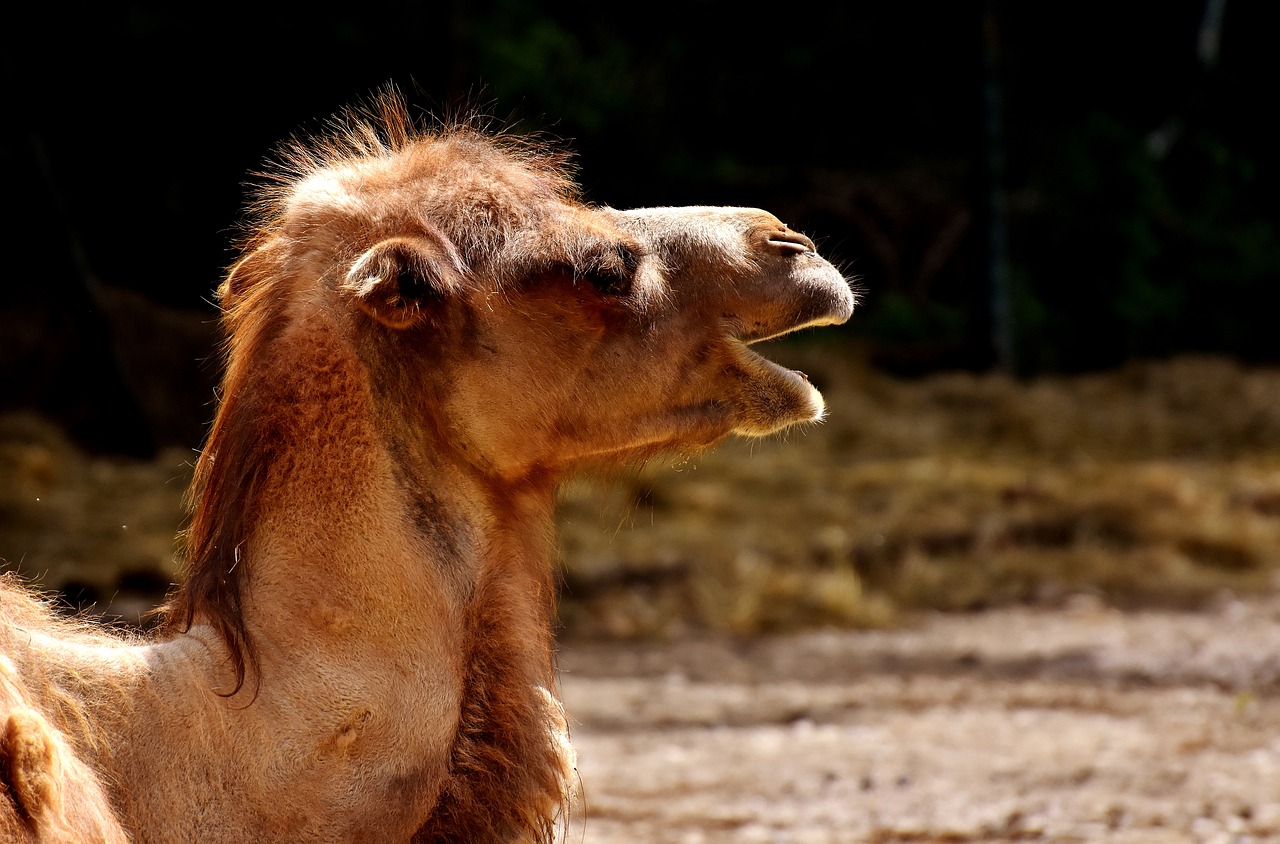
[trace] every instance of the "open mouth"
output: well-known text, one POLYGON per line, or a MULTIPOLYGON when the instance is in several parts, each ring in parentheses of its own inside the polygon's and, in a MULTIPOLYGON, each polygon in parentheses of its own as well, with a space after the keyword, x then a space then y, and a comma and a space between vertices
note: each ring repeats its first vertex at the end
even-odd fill
POLYGON ((850 318, 854 305, 854 296, 846 281, 829 265, 824 262, 813 267, 799 268, 790 275, 789 295, 772 308, 762 306, 757 319, 729 322, 723 331, 735 358, 734 417, 734 430, 740 435, 769 435, 795 424, 822 420, 826 410, 824 399, 805 373, 775 363, 749 347, 808 328, 839 324, 850 318))
POLYGON ((786 377, 795 379, 800 384, 808 384, 812 387, 809 377, 805 372, 784 367, 750 347, 769 342, 791 332, 787 331, 778 333, 758 339, 745 339, 736 341, 741 355, 786 377))
POLYGON ((728 332, 728 336, 740 349, 741 354, 789 377, 794 377, 804 384, 809 384, 809 378, 805 373, 787 368, 775 363, 749 347, 764 343, 810 328, 842 324, 850 318, 853 305, 852 295, 832 303, 824 303, 823 307, 813 309, 818 313, 799 317, 794 323, 780 327, 760 325, 728 332))
POLYGON ((737 405, 741 414, 735 429, 740 433, 750 435, 765 435, 774 433, 793 424, 820 421, 825 414, 825 402, 821 394, 813 385, 805 373, 785 367, 748 348, 748 341, 736 340, 731 342, 743 379, 740 385, 737 405))

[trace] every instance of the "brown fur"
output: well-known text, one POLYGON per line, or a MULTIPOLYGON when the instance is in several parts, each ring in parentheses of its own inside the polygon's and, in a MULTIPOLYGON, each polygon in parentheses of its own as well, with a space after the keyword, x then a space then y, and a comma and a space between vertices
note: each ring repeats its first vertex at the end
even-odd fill
POLYGON ((14 840, 58 841, 52 819, 96 819, 96 840, 173 841, 548 841, 564 811, 575 776, 565 717, 555 692, 551 515, 557 485, 572 472, 671 449, 706 446, 733 432, 758 436, 822 416, 822 399, 803 379, 752 354, 745 344, 802 327, 843 321, 854 305, 847 284, 807 241, 761 210, 705 208, 620 211, 583 205, 559 154, 464 125, 426 133, 412 125, 398 96, 384 95, 327 141, 292 146, 262 197, 239 259, 220 288, 228 356, 220 405, 192 487, 184 582, 169 600, 159 638, 134 644, 61 625, 13 586, 0 583, 0 652, 13 668, 1 699, 0 833, 14 840))
MULTIPOLYGON (((123 844, 129 839, 120 826, 97 773, 83 763, 69 744, 77 734, 84 737, 87 725, 78 720, 79 706, 66 692, 66 682, 58 668, 32 671, 27 678, 19 677, 13 666, 15 659, 21 662, 27 646, 11 637, 12 627, 0 624, 0 842, 38 842, 42 844, 123 844), (60 731, 35 707, 69 717, 70 730, 60 731)), ((11 576, 0 576, 0 616, 15 626, 36 623, 74 638, 77 631, 48 617, 47 612, 37 601, 19 592, 11 576)))

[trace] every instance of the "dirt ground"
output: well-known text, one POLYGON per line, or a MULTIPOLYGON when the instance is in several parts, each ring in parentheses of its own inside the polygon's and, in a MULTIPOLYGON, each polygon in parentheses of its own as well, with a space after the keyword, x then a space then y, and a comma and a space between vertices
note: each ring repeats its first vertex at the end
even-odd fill
POLYGON ((1280 598, 1222 601, 1209 613, 1119 612, 1082 597, 1057 610, 1022 608, 963 615, 928 615, 893 631, 812 633, 747 641, 719 639, 656 644, 567 642, 562 645, 563 692, 574 726, 586 804, 577 808, 566 840, 599 844, 618 842, 1280 842, 1280 598))

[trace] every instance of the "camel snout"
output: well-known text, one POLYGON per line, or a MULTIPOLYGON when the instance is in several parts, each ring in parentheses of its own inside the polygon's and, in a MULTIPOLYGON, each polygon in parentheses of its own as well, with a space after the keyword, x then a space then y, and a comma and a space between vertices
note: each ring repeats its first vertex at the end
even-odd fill
POLYGON ((828 288, 830 292, 827 312, 823 320, 815 321, 812 325, 839 325, 845 323, 851 318, 857 299, 849 282, 840 272, 824 260, 826 272, 823 273, 824 286, 828 288))

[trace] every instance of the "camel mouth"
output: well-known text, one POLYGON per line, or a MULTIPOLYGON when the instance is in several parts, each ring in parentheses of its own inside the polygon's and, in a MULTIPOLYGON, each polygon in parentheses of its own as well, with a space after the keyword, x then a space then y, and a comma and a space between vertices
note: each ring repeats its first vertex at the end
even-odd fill
POLYGON ((855 299, 841 278, 844 296, 839 294, 811 299, 810 307, 801 309, 789 322, 782 324, 757 324, 746 330, 739 326, 737 331, 726 331, 726 339, 733 349, 746 379, 738 407, 741 412, 735 429, 738 433, 753 436, 770 435, 796 424, 819 422, 826 416, 826 405, 823 396, 804 372, 788 368, 769 359, 750 347, 809 328, 841 324, 851 316, 855 299))
POLYGON ((735 340, 741 354, 758 365, 762 364, 767 370, 783 376, 792 381, 797 388, 807 385, 809 389, 818 392, 811 382, 808 375, 802 371, 788 368, 779 364, 749 347, 775 339, 791 332, 782 332, 771 336, 748 340, 744 339, 735 340))

